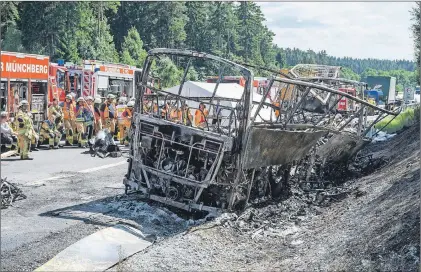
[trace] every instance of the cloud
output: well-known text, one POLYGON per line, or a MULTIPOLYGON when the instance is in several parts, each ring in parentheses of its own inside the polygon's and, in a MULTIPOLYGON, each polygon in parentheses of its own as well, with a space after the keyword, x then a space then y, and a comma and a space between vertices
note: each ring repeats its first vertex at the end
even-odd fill
POLYGON ((258 2, 267 20, 266 24, 275 33, 274 42, 281 47, 294 47, 304 50, 311 49, 316 51, 325 50, 331 55, 341 57, 345 56, 363 58, 396 59, 413 59, 413 42, 410 27, 411 23, 409 10, 415 6, 415 2, 299 2, 295 3, 289 2, 258 2))

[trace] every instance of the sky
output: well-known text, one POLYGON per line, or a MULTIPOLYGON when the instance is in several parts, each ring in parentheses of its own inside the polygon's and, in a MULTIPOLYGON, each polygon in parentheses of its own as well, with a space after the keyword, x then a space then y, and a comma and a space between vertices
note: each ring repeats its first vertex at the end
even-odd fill
POLYGON ((266 25, 275 33, 274 42, 280 47, 298 48, 304 50, 312 49, 314 51, 326 50, 328 55, 343 57, 389 59, 402 59, 413 60, 413 40, 410 28, 411 24, 411 17, 409 12, 416 2, 291 2, 257 2, 266 18, 266 25))

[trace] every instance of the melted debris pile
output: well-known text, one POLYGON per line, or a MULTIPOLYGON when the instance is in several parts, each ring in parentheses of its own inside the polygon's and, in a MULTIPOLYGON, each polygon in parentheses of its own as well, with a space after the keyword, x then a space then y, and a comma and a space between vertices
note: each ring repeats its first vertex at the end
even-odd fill
POLYGON ((344 164, 341 172, 331 180, 319 180, 319 182, 305 182, 296 177, 291 178, 289 197, 280 201, 268 198, 255 200, 239 215, 233 214, 226 214, 221 225, 234 228, 244 234, 251 235, 252 239, 259 237, 284 236, 288 234, 300 225, 302 221, 307 221, 317 215, 321 214, 322 207, 326 207, 347 197, 352 197, 357 198, 367 193, 360 191, 354 183, 355 178, 367 175, 388 164, 388 159, 382 156, 373 158, 372 154, 366 154, 358 156, 348 164, 344 164))
POLYGON ((12 203, 18 200, 22 199, 26 199, 26 197, 21 190, 15 185, 11 183, 6 181, 7 178, 3 179, 2 177, 1 179, 1 183, 0 187, 1 191, 1 209, 4 209, 12 205, 12 203))

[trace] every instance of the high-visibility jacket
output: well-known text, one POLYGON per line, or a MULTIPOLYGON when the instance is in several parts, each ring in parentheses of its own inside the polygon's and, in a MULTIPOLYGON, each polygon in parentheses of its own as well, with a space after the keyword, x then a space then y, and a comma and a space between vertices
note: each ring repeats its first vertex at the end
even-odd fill
POLYGON ((23 112, 22 110, 19 110, 16 117, 16 121, 17 133, 20 135, 30 138, 32 137, 33 128, 31 120, 28 114, 23 112))
POLYGON ((88 125, 93 125, 95 118, 94 106, 92 105, 88 105, 84 107, 86 108, 86 109, 85 124, 85 125, 90 126, 88 125))
POLYGON ((113 103, 109 104, 108 103, 104 103, 101 107, 100 111, 103 113, 103 118, 106 119, 114 119, 116 115, 115 108, 114 104, 113 103))
POLYGON ((123 124, 126 126, 130 126, 131 125, 132 109, 126 108, 123 113, 122 116, 123 120, 123 124))
POLYGON ((167 112, 168 112, 170 108, 168 104, 165 104, 162 109, 161 113, 161 117, 164 118, 166 118, 167 112))
POLYGON ((116 109, 117 113, 117 120, 120 122, 124 121, 123 120, 123 112, 126 110, 127 106, 125 105, 117 105, 116 109))
POLYGON ((63 119, 66 120, 74 120, 75 107, 73 103, 71 102, 69 103, 65 102, 61 102, 60 105, 61 109, 62 107, 63 115, 63 119))
POLYGON ((195 121, 194 119, 195 126, 198 126, 206 122, 206 118, 208 115, 208 110, 206 109, 203 110, 203 114, 202 111, 199 109, 197 109, 195 113, 195 121))
POLYGON ((48 119, 53 120, 53 122, 56 118, 60 117, 61 119, 63 116, 62 112, 62 108, 58 105, 57 106, 51 105, 49 108, 48 115, 48 119))
POLYGON ((170 112, 170 116, 169 116, 171 120, 175 120, 173 121, 177 120, 181 121, 182 118, 181 117, 182 114, 181 109, 172 109, 170 112))
POLYGON ((75 121, 78 122, 85 122, 88 118, 89 120, 89 114, 88 109, 87 109, 83 106, 76 105, 75 116, 75 121))
POLYGON ((190 126, 192 123, 193 117, 190 111, 190 108, 186 107, 188 108, 184 108, 184 110, 182 112, 182 121, 184 125, 186 125, 190 126))
POLYGON ((154 114, 158 114, 158 105, 155 103, 153 103, 153 112, 154 114))
POLYGON ((275 115, 277 118, 280 114, 279 108, 280 104, 279 102, 274 102, 273 105, 278 108, 273 111, 275 111, 275 115))
POLYGON ((94 116, 96 121, 99 121, 101 119, 100 110, 99 111, 98 107, 94 107, 94 116))

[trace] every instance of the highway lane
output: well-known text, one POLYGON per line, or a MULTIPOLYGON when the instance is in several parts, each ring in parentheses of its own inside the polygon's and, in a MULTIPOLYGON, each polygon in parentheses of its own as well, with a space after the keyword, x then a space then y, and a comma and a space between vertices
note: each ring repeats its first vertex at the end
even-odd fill
POLYGON ((124 196, 123 178, 127 170, 127 159, 123 157, 102 159, 98 157, 92 157, 88 154, 80 154, 88 149, 74 148, 64 148, 57 150, 42 150, 30 153, 35 159, 31 161, 21 161, 17 156, 1 161, 1 176, 11 182, 17 183, 28 198, 14 202, 12 207, 1 210, 1 244, 2 270, 6 271, 26 269, 32 270, 72 243, 96 231, 104 226, 92 224, 86 224, 78 218, 65 218, 49 214, 58 209, 68 209, 83 213, 107 213, 109 200, 117 196, 124 196), (20 261, 15 264, 13 260, 17 256, 22 256, 20 261))

